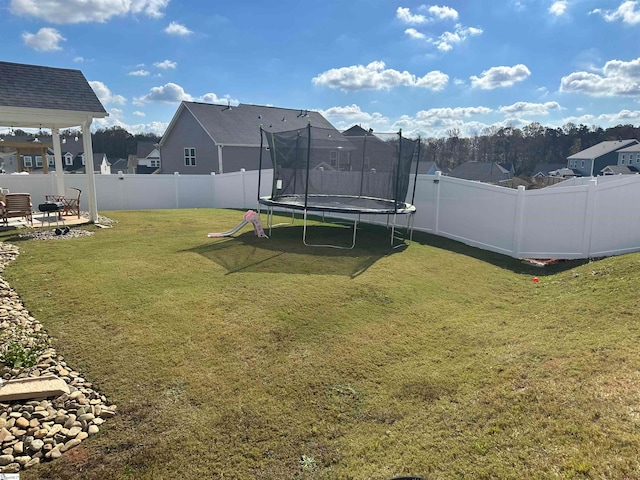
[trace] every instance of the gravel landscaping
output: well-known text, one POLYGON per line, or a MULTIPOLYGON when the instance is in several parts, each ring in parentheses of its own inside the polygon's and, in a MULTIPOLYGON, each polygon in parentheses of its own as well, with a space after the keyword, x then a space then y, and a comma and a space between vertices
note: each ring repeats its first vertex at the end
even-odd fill
MULTIPOLYGON (((56 459, 92 435, 96 434, 103 423, 116 414, 116 406, 109 403, 106 397, 95 390, 91 382, 87 381, 81 373, 74 371, 52 347, 47 333, 42 326, 25 308, 19 296, 1 276, 0 279, 0 355, 2 359, 11 358, 15 361, 10 367, 5 360, 0 366, 0 376, 3 382, 13 379, 54 375, 64 380, 69 385, 70 393, 54 398, 15 401, 8 403, 0 403, 0 473, 15 473, 39 463, 56 459), (17 366, 33 355, 33 366, 29 368, 17 366)), ((54 231, 34 231, 20 237, 42 239, 56 238, 63 239, 73 238, 94 233, 78 229, 71 229, 66 235, 56 235, 54 231)), ((19 254, 19 249, 14 245, 0 242, 0 274, 6 265, 19 254)))

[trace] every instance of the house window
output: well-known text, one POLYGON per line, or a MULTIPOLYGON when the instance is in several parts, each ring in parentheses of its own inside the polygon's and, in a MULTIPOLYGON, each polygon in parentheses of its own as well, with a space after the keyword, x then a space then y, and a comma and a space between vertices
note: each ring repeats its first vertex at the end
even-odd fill
POLYGON ((640 154, 637 154, 636 157, 636 163, 640 163, 640 154))
POLYGON ((188 148, 184 148, 184 160, 185 166, 195 166, 196 164, 196 152, 195 148, 190 147, 188 148))
POLYGON ((584 168, 585 166, 585 160, 582 160, 581 163, 581 168, 584 168))
POLYGON ((337 151, 330 151, 330 163, 331 167, 337 167, 337 151))
POLYGON ((33 165, 31 156, 23 156, 23 164, 25 168, 31 168, 33 165))
POLYGON ((47 156, 47 162, 49 166, 53 166, 55 165, 55 161, 54 157, 50 156, 47 156))
POLYGON ((73 165, 73 157, 71 154, 67 154, 66 156, 65 154, 65 164, 66 166, 70 166, 73 165))
POLYGON ((155 168, 159 168, 160 166, 160 160, 158 159, 156 160, 150 160, 150 166, 155 168))
POLYGON ((35 157, 36 167, 41 167, 43 166, 42 157, 43 156, 37 156, 35 157))
POLYGON ((84 167, 85 164, 85 158, 84 154, 82 155, 81 156, 81 162, 84 167))
POLYGON ((626 154, 621 154, 622 165, 623 163, 624 165, 625 155, 626 154))

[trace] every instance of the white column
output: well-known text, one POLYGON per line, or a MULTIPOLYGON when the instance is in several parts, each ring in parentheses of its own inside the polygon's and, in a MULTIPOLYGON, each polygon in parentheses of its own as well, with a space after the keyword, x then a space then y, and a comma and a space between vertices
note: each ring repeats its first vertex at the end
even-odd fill
POLYGON ((97 208, 97 202, 95 184, 95 180, 93 160, 93 151, 90 127, 93 119, 89 116, 82 126, 83 147, 85 159, 85 168, 87 180, 87 196, 89 208, 90 221, 97 222, 98 217, 97 208))
POLYGON ((65 192, 64 177, 64 171, 62 162, 59 129, 55 128, 51 128, 54 153, 54 159, 56 174, 57 195, 64 196, 65 192))

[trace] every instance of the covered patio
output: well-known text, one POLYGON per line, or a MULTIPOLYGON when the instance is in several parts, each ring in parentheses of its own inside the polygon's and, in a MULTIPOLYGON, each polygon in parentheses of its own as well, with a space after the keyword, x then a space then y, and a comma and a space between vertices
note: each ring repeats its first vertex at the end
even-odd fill
MULTIPOLYGON (((87 158, 92 159, 93 149, 90 129, 94 118, 105 118, 108 114, 81 71, 77 70, 4 62, 0 62, 0 127, 35 129, 47 129, 51 131, 56 179, 57 195, 64 196, 65 186, 60 130, 80 127, 84 152, 90 152, 87 158)), ((93 162, 89 159, 86 163, 87 181, 85 193, 89 209, 89 221, 96 223, 98 216, 93 162)), ((34 209, 37 211, 36 199, 34 209)))

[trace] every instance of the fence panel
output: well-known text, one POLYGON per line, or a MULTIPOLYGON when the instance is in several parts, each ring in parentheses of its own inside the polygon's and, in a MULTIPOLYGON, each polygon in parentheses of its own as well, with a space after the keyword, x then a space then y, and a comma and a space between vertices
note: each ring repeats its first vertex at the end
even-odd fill
MULTIPOLYGON (((640 195, 640 175, 614 176, 568 182, 539 190, 521 191, 437 175, 417 175, 415 203, 417 210, 415 221, 416 230, 444 236, 470 245, 516 257, 541 258, 582 258, 613 255, 640 250, 640 195)), ((95 175, 98 210, 125 210, 191 208, 230 208, 257 209, 258 171, 215 175, 95 175)), ((52 173, 47 175, 0 175, 0 186, 15 193, 30 193, 35 208, 44 201, 45 195, 57 192, 56 175, 52 173)), ((82 189, 81 210, 88 210, 86 174, 65 174, 65 185, 82 189)), ((268 195, 271 189, 272 171, 267 171, 262 174, 261 195, 268 195)), ((379 216, 363 217, 363 221, 386 222, 379 216)), ((413 187, 412 180, 408 196, 410 200, 413 187)))

